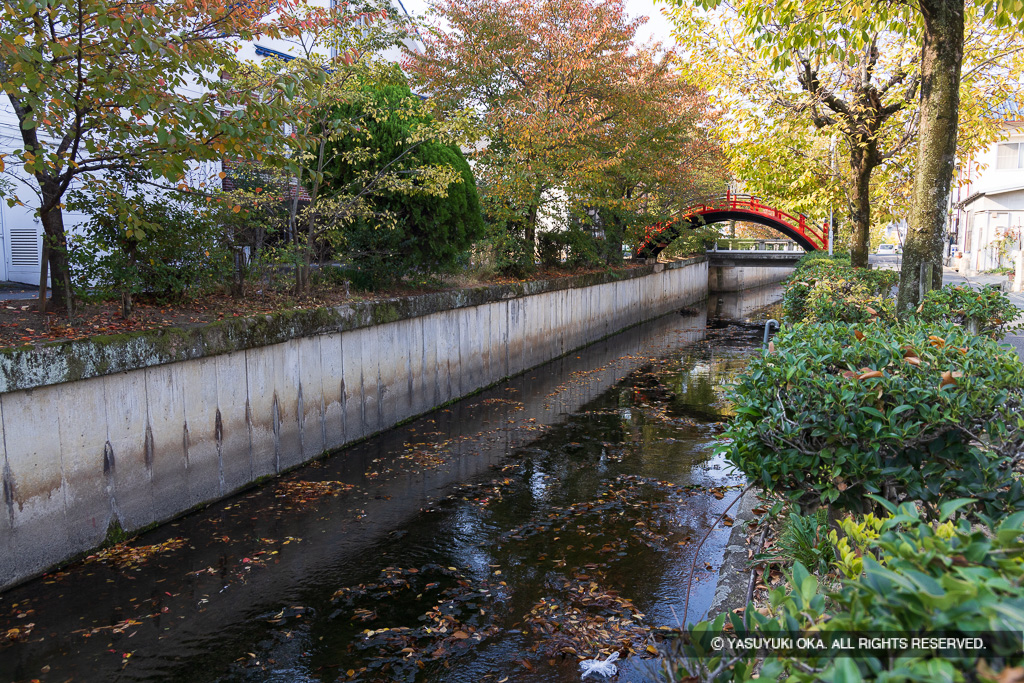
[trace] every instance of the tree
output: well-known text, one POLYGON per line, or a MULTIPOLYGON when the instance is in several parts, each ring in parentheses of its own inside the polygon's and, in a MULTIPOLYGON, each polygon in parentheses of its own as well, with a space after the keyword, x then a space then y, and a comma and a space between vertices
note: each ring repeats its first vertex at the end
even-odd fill
MULTIPOLYGON (((756 185, 766 171, 778 193, 768 194, 776 202, 778 194, 810 191, 831 201, 807 208, 818 214, 832 204, 838 189, 843 187, 849 212, 851 257, 854 266, 867 267, 873 203, 879 188, 872 176, 909 147, 916 131, 916 105, 918 81, 913 43, 876 29, 864 45, 840 45, 837 53, 811 45, 792 50, 789 69, 778 70, 764 58, 756 46, 758 40, 782 43, 789 32, 801 30, 799 24, 782 21, 783 8, 771 4, 755 19, 730 11, 718 11, 712 20, 680 8, 674 13, 680 38, 695 48, 710 45, 717 59, 709 60, 704 78, 721 78, 724 73, 734 92, 724 98, 736 111, 730 133, 768 143, 758 146, 757 153, 767 152, 772 163, 757 169, 747 154, 745 171, 756 173, 751 179, 756 185), (846 171, 834 165, 836 141, 841 141, 846 171), (759 25, 758 39, 736 30, 752 23, 759 25), (783 178, 793 188, 779 187, 783 178)), ((742 144, 733 157, 743 157, 742 144)))
POLYGON ((438 0, 432 10, 447 26, 426 31, 424 54, 408 54, 406 64, 414 83, 448 109, 474 108, 487 143, 477 157, 477 173, 490 217, 515 228, 527 246, 531 268, 536 229, 545 210, 563 199, 554 191, 583 186, 604 168, 618 163, 616 157, 600 153, 587 142, 624 116, 617 94, 620 86, 637 68, 638 57, 632 50, 633 37, 642 20, 628 20, 621 0, 541 0, 438 0))
MULTIPOLYGON (((280 29, 260 21, 271 8, 270 2, 218 3, 201 0, 156 0, 138 3, 121 0, 20 0, 7 4, 0 18, 0 87, 11 103, 20 127, 20 146, 5 155, 8 167, 22 182, 21 189, 33 191, 44 232, 39 308, 44 310, 47 274, 52 281, 52 305, 56 310, 71 306, 71 288, 67 257, 67 239, 63 218, 64 195, 73 182, 101 183, 107 169, 142 168, 168 183, 180 182, 194 163, 220 159, 227 151, 240 157, 255 153, 245 143, 263 132, 268 107, 249 92, 234 90, 219 75, 234 63, 233 39, 249 39, 260 33, 277 34, 280 29)), ((146 232, 145 216, 125 211, 127 236, 146 232)), ((16 193, 8 201, 23 202, 16 193)))
POLYGON ((291 59, 244 65, 232 75, 237 87, 255 91, 264 102, 280 102, 279 123, 265 134, 265 164, 284 174, 290 186, 288 232, 293 244, 296 275, 295 291, 300 295, 307 291, 312 261, 324 242, 341 242, 340 236, 355 222, 367 219, 375 211, 368 199, 380 190, 445 196, 448 187, 462 178, 457 170, 442 164, 425 164, 414 172, 398 163, 412 148, 432 139, 454 144, 465 139, 466 117, 454 111, 442 121, 425 115, 434 105, 408 93, 394 114, 418 123, 407 130, 409 149, 383 148, 365 136, 387 109, 380 101, 373 102, 374 86, 405 81, 399 70, 377 58, 380 51, 400 44, 407 35, 407 27, 387 21, 389 3, 376 0, 363 0, 327 8, 300 5, 280 10, 277 18, 292 52, 291 59), (327 168, 338 168, 338 155, 374 167, 343 185, 327 183, 327 168), (282 100, 278 82, 294 82, 297 87, 282 100))
POLYGON ((359 131, 330 141, 325 152, 324 191, 327 196, 362 196, 361 210, 337 229, 334 239, 340 250, 372 286, 389 283, 411 271, 430 272, 451 268, 485 229, 473 174, 458 147, 422 137, 425 131, 432 132, 433 121, 406 84, 373 84, 365 86, 365 98, 332 108, 332 115, 340 120, 359 121, 359 131))
MULTIPOLYGON (((1012 22, 1024 17, 1024 5, 1010 0, 987 0, 967 6, 964 0, 921 0, 896 3, 883 3, 860 0, 838 6, 818 0, 781 0, 769 5, 759 0, 745 0, 737 5, 737 10, 747 23, 745 31, 777 70, 799 63, 800 52, 813 48, 821 55, 839 59, 870 47, 875 35, 883 34, 921 45, 921 53, 918 70, 921 85, 918 103, 919 129, 911 208, 911 225, 905 247, 898 302, 901 311, 914 307, 924 290, 941 286, 941 263, 948 196, 954 165, 958 131, 961 72, 965 50, 965 21, 991 26, 1013 37, 1012 22), (779 24, 788 27, 783 33, 770 30, 779 24)), ((999 46, 989 58, 980 62, 989 66, 1019 48, 999 46)), ((717 7, 721 0, 700 0, 702 7, 717 7)))
POLYGON ((590 144, 597 155, 615 159, 615 163, 600 168, 586 184, 573 189, 576 204, 592 211, 596 209, 604 235, 605 259, 609 264, 621 261, 623 239, 628 235, 637 242, 642 228, 659 221, 666 221, 698 199, 719 194, 725 187, 725 166, 722 151, 712 132, 717 118, 705 91, 687 80, 680 71, 678 55, 673 51, 660 54, 656 46, 636 47, 635 70, 624 78, 616 97, 621 114, 594 136, 590 144))

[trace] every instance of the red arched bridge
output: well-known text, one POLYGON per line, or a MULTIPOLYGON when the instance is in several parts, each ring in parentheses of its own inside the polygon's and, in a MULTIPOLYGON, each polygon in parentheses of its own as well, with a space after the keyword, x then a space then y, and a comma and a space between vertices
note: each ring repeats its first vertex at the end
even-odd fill
POLYGON ((761 199, 753 196, 729 193, 709 203, 696 204, 686 209, 673 221, 654 224, 648 228, 643 242, 636 252, 636 258, 654 258, 686 229, 729 220, 735 220, 757 223, 774 229, 792 239, 806 251, 827 250, 829 241, 827 223, 819 227, 812 226, 808 218, 802 214, 793 215, 768 205, 761 199))

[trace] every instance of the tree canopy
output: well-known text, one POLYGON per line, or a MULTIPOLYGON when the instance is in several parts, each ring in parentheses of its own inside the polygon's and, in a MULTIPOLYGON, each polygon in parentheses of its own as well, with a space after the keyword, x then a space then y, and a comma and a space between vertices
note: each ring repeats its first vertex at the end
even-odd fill
MULTIPOLYGON (((234 39, 250 39, 258 34, 278 35, 289 28, 263 21, 272 8, 268 2, 224 4, 198 0, 131 2, 116 0, 49 0, 46 4, 25 0, 8 4, 0 17, 0 87, 10 102, 20 127, 20 145, 9 153, 6 166, 19 183, 7 194, 10 202, 27 202, 32 194, 45 232, 42 281, 45 285, 48 265, 53 284, 53 306, 67 306, 70 290, 62 210, 64 194, 77 178, 88 177, 91 182, 102 182, 102 172, 113 168, 142 168, 169 183, 180 182, 193 162, 217 159, 228 153, 245 157, 258 151, 245 143, 262 135, 270 105, 249 92, 235 89, 219 75, 235 62, 234 39)), ((145 218, 138 216, 125 227, 131 233, 146 231, 145 218)))
POLYGON ((331 116, 339 120, 359 121, 358 131, 336 138, 327 145, 324 178, 326 195, 363 196, 363 205, 357 216, 340 227, 335 241, 341 253, 373 283, 387 282, 414 269, 429 272, 451 268, 485 230, 473 173, 458 147, 422 136, 425 129, 429 132, 432 119, 420 106, 421 102, 405 84, 369 84, 363 88, 363 97, 332 108, 331 116), (394 182, 372 183, 386 173, 394 182))
POLYGON ((712 118, 703 93, 680 76, 675 54, 655 45, 636 45, 636 30, 646 20, 628 18, 622 1, 518 0, 439 0, 432 9, 441 22, 426 32, 424 54, 409 54, 405 63, 416 85, 447 108, 470 108, 476 113, 483 140, 476 167, 487 213, 497 225, 506 225, 526 247, 523 257, 532 267, 534 235, 539 224, 565 209, 567 199, 577 205, 636 210, 640 198, 654 204, 649 188, 657 182, 678 192, 686 191, 686 181, 714 174, 715 145, 703 124, 712 118))

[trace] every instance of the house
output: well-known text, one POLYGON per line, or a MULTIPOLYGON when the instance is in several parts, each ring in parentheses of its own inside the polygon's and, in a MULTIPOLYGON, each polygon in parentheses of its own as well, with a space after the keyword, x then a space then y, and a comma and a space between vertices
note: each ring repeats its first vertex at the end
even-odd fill
MULTIPOLYGON (((9 207, 5 201, 0 201, 0 281, 11 281, 35 285, 39 283, 42 246, 42 224, 35 210, 35 182, 9 160, 5 172, 0 175, 0 194, 6 196, 14 191, 28 206, 9 207)), ((286 41, 266 38, 241 45, 238 55, 240 60, 257 61, 265 59, 291 59, 300 54, 286 41)), ((7 97, 0 93, 0 152, 16 150, 23 146, 18 120, 7 97)), ((63 213, 65 229, 70 233, 88 217, 65 209, 63 213)), ((409 16, 400 0, 391 0, 395 9, 390 15, 402 21, 409 16)), ((401 49, 393 48, 380 54, 380 58, 398 62, 401 55, 401 49)), ((419 52, 423 49, 419 41, 411 38, 405 41, 405 49, 419 52)), ((199 173, 205 178, 214 177, 220 168, 199 173)), ((339 0, 312 0, 312 4, 333 4, 339 0)))
POLYGON ((1021 249, 1021 238, 1024 231, 1024 108, 1015 103, 1005 103, 996 109, 1003 135, 978 155, 961 163, 958 170, 958 187, 953 191, 949 224, 952 264, 968 276, 1003 267, 1013 267, 1015 254, 1021 249))

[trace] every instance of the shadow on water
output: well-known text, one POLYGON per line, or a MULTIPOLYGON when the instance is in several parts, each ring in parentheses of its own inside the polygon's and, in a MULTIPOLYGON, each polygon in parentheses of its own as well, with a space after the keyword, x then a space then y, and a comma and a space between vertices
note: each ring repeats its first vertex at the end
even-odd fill
MULTIPOLYGON (((578 657, 614 651, 639 657, 681 620, 702 618, 710 604, 728 528, 713 531, 699 558, 692 557, 696 543, 743 483, 712 450, 713 438, 730 412, 724 389, 759 345, 760 333, 751 324, 724 324, 701 307, 653 320, 294 471, 285 476, 142 535, 117 552, 100 555, 0 595, 0 680, 334 681, 338 680, 509 681, 576 681, 578 657), (682 614, 691 563, 697 567, 688 615, 682 614)), ((712 309, 748 322, 773 294, 755 291, 712 302, 712 309)), ((619 681, 639 678, 627 658, 619 681)))

